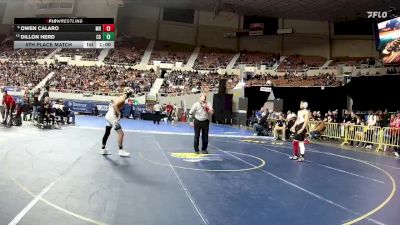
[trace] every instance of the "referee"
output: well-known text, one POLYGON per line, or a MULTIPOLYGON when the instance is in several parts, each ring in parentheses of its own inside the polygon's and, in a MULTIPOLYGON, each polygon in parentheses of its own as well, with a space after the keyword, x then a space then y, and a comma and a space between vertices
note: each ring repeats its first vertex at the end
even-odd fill
POLYGON ((209 125, 210 121, 209 120, 209 116, 213 114, 213 110, 211 104, 206 101, 206 95, 202 94, 198 102, 194 103, 192 107, 189 112, 189 116, 190 126, 194 127, 195 134, 194 141, 194 149, 196 154, 199 154, 199 142, 200 132, 202 132, 202 154, 208 154, 207 148, 208 146, 208 139, 209 125))

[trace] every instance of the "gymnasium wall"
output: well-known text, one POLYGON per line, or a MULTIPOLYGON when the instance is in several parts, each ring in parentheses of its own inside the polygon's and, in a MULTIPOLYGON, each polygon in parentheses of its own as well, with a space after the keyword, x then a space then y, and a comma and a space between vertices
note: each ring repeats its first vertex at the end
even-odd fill
POLYGON ((236 38, 224 38, 224 34, 229 33, 236 32, 239 26, 240 16, 236 14, 227 12, 222 12, 215 16, 213 12, 198 11, 197 38, 197 45, 199 46, 203 45, 205 46, 222 48, 226 49, 237 50, 237 42, 238 42, 236 38))
POLYGON ((283 35, 283 55, 294 55, 298 54, 300 55, 317 56, 321 56, 329 58, 330 53, 329 42, 329 37, 318 36, 308 35, 310 36, 304 35, 300 35, 294 34, 292 35, 283 35))
POLYGON ((182 23, 170 22, 161 21, 159 25, 159 40, 182 43, 191 45, 195 45, 195 26, 192 24, 186 24, 182 23))
POLYGON ((283 19, 282 22, 281 27, 284 28, 292 28, 294 33, 297 34, 311 34, 323 36, 328 37, 329 35, 329 22, 325 21, 313 21, 301 20, 283 19))
POLYGON ((144 37, 150 39, 157 39, 157 35, 158 23, 160 12, 160 8, 153 7, 140 5, 127 4, 127 5, 119 10, 118 21, 118 27, 119 31, 128 35, 139 37, 144 37))
POLYGON ((355 38, 348 37, 348 39, 344 39, 346 38, 344 37, 336 39, 332 39, 332 56, 334 57, 341 56, 364 57, 366 56, 371 57, 379 57, 379 53, 376 50, 375 44, 375 40, 371 39, 372 38, 366 39, 360 39, 360 37, 353 37, 355 38))
POLYGON ((17 17, 35 17, 34 13, 32 9, 32 6, 26 2, 22 1, 8 1, 5 8, 2 24, 13 24, 14 22, 14 18, 17 17))
POLYGON ((73 15, 77 17, 81 17, 98 18, 100 17, 105 18, 114 18, 114 21, 118 20, 117 19, 119 6, 117 5, 119 4, 112 4, 111 5, 109 1, 102 1, 82 0, 75 0, 74 12, 73 15))
POLYGON ((294 32, 290 34, 272 35, 233 38, 224 38, 224 34, 239 31, 243 23, 243 17, 237 14, 226 12, 221 12, 215 16, 213 12, 201 11, 196 11, 194 17, 194 23, 190 24, 162 21, 163 9, 155 7, 129 4, 119 10, 120 28, 131 35, 149 38, 176 42, 200 46, 204 46, 235 50, 258 51, 272 53, 278 53, 282 55, 291 55, 296 54, 312 56, 322 56, 328 58, 345 55, 350 56, 368 56, 379 57, 375 49, 373 37, 365 36, 346 37, 333 35, 333 25, 327 21, 314 21, 287 19, 279 19, 278 25, 279 29, 284 29, 291 28, 294 32))
POLYGON ((277 35, 270 35, 268 36, 261 36, 245 37, 241 37, 240 40, 240 50, 254 51, 258 51, 272 53, 281 53, 282 47, 281 49, 282 43, 282 37, 277 35))
POLYGON ((236 29, 224 27, 218 27, 206 25, 199 25, 198 28, 197 46, 206 46, 218 48, 234 50, 236 51, 237 49, 237 44, 238 40, 235 38, 224 38, 224 34, 227 33, 231 32, 236 29))

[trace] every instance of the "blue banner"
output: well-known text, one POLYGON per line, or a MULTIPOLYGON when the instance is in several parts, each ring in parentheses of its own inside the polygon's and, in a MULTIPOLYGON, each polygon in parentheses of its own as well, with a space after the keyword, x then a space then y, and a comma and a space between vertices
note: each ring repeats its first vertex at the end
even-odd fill
MULTIPOLYGON (((88 114, 92 114, 94 110, 94 107, 97 107, 99 114, 105 114, 108 110, 109 106, 110 105, 105 102, 84 101, 78 100, 66 100, 64 105, 68 106, 71 111, 88 114)), ((125 116, 131 116, 131 111, 133 115, 134 114, 132 111, 142 111, 145 107, 145 105, 131 106, 133 105, 125 104, 122 109, 122 115, 125 116)))
MULTIPOLYGON (((68 107, 71 111, 86 114, 93 114, 94 112, 95 107, 97 107, 99 114, 106 114, 108 110, 109 106, 109 103, 105 102, 96 101, 74 100, 69 100, 63 99, 64 101, 64 105, 68 107)), ((129 116, 134 113, 132 112, 141 112, 147 107, 144 105, 139 105, 135 106, 133 105, 125 104, 122 109, 122 115, 125 116, 129 116)), ((13 96, 14 100, 15 98, 16 103, 21 103, 22 101, 22 97, 20 96, 13 96)))

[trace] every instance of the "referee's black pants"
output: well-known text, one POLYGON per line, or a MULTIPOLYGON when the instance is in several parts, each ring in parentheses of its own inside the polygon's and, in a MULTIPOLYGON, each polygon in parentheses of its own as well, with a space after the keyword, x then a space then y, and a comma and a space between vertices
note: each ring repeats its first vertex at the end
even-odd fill
POLYGON ((194 150, 197 152, 199 152, 199 143, 200 131, 202 134, 202 149, 203 151, 207 150, 208 144, 209 123, 209 120, 201 121, 195 119, 194 122, 194 129, 195 133, 194 142, 194 150))
POLYGON ((160 124, 160 111, 155 111, 153 121, 154 124, 158 123, 156 124, 160 124))

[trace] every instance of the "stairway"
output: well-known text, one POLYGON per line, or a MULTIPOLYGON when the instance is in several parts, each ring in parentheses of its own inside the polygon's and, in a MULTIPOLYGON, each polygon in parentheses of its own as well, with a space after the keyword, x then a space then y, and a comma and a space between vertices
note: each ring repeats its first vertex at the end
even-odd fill
POLYGON ((320 67, 324 68, 328 67, 331 63, 333 60, 328 60, 320 67))
POLYGON ((150 88, 150 93, 154 93, 154 94, 158 93, 164 81, 165 80, 161 78, 157 78, 154 82, 151 89, 150 88))
POLYGON ((35 90, 39 88, 43 88, 47 81, 51 79, 55 74, 55 72, 50 72, 43 80, 39 82, 39 84, 35 86, 35 90))
POLYGON ((150 61, 152 52, 155 44, 155 40, 151 40, 148 45, 145 52, 142 57, 140 64, 144 65, 148 65, 150 61))
POLYGON ((104 60, 107 56, 110 50, 111 49, 102 49, 98 57, 98 62, 103 62, 104 60))
POLYGON ((286 59, 286 56, 281 56, 279 60, 280 61, 278 61, 272 66, 272 70, 274 70, 278 69, 279 65, 286 59))
POLYGON ((61 48, 58 48, 56 49, 43 59, 46 61, 49 60, 56 54, 61 51, 61 48))
POLYGON ((200 52, 200 47, 196 47, 190 57, 188 61, 184 67, 184 69, 191 70, 189 69, 193 69, 195 62, 200 52))
POLYGON ((232 70, 234 67, 236 63, 240 56, 240 53, 237 53, 231 60, 226 68, 228 70, 232 70))

